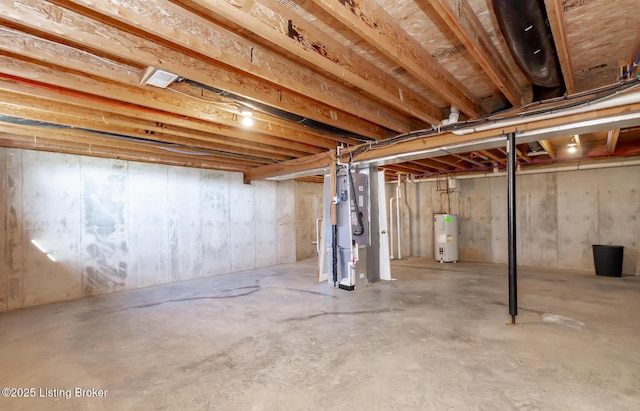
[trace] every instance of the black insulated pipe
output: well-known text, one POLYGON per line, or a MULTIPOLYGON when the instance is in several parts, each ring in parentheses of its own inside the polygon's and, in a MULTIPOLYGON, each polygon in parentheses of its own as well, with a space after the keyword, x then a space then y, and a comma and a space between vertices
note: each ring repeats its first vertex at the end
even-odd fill
POLYGON ((509 312, 511 316, 512 325, 516 323, 516 317, 518 313, 517 306, 517 266, 516 243, 516 156, 515 133, 508 133, 507 146, 508 155, 507 159, 508 183, 508 265, 509 287, 509 312))
POLYGON ((223 97, 231 99, 255 109, 283 120, 294 122, 315 130, 332 134, 341 137, 357 139, 365 141, 371 141, 372 139, 359 135, 350 132, 330 125, 295 114, 240 96, 236 94, 212 87, 183 77, 179 81, 200 89, 208 91, 223 97))
POLYGON ((515 61, 525 75, 533 85, 534 101, 560 96, 566 91, 555 46, 543 0, 491 0, 492 5, 498 24, 515 61))

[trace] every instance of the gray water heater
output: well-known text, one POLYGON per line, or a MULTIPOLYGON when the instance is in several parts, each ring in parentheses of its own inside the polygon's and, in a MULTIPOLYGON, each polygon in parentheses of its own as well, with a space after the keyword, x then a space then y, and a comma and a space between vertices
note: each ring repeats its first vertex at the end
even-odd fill
POLYGON ((436 261, 445 262, 457 262, 459 259, 458 236, 458 216, 453 214, 434 214, 434 256, 436 261))

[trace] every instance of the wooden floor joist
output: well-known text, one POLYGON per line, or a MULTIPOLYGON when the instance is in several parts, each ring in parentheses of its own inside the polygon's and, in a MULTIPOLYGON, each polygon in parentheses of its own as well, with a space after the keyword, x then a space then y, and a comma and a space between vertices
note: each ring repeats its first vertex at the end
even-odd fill
MULTIPOLYGON (((201 102, 167 90, 142 89, 138 87, 103 81, 69 73, 62 74, 54 69, 0 55, 0 73, 8 74, 15 77, 27 74, 38 80, 57 87, 75 91, 83 94, 74 94, 29 84, 20 86, 18 77, 13 83, 7 82, 0 86, 7 90, 23 90, 22 93, 49 97, 81 106, 87 103, 110 106, 109 111, 125 114, 137 111, 130 104, 155 109, 158 113, 143 112, 138 113, 145 118, 151 118, 171 124, 180 119, 179 125, 194 128, 200 131, 226 135, 239 138, 252 139, 252 135, 240 125, 239 115, 218 108, 218 105, 206 105, 201 102), (85 90, 93 91, 97 95, 85 94, 85 90), (193 117, 196 121, 187 121, 187 117, 193 117), (172 116, 164 113, 173 113, 180 116, 172 116), (122 105, 117 102, 127 103, 122 105)), ((267 139, 273 144, 294 150, 304 151, 305 145, 313 145, 325 148, 335 147, 337 143, 325 138, 321 135, 314 135, 308 132, 288 128, 264 120, 263 116, 256 113, 254 125, 251 130, 254 133, 261 133, 264 137, 257 135, 256 139, 267 139)))
POLYGON ((183 154, 168 151, 137 143, 126 143, 115 146, 111 144, 111 140, 101 138, 79 130, 59 130, 53 135, 50 130, 45 130, 33 127, 17 126, 0 124, 0 136, 10 137, 14 142, 22 142, 18 146, 6 145, 10 147, 16 147, 38 149, 45 149, 49 151, 67 153, 69 149, 74 149, 73 154, 125 159, 134 161, 153 162, 195 167, 203 167, 220 170, 241 172, 255 165, 244 162, 240 159, 210 155, 202 156, 183 154), (82 152, 76 152, 79 148, 82 152))
POLYGON ((406 86, 396 81, 355 53, 350 53, 347 48, 317 31, 289 9, 275 2, 268 7, 264 3, 252 2, 243 4, 231 3, 225 0, 196 0, 193 2, 204 8, 209 16, 242 25, 250 25, 254 33, 272 44, 341 79, 358 87, 373 96, 384 101, 396 109, 430 123, 439 123, 442 117, 440 110, 428 101, 406 86))
POLYGON ((538 142, 541 146, 547 153, 547 154, 551 159, 555 159, 557 157, 556 152, 550 140, 544 139, 543 140, 539 140, 538 142))
MULTIPOLYGON (((327 170, 326 156, 338 150, 342 161, 388 167, 396 172, 420 175, 505 164, 501 133, 518 133, 520 165, 566 159, 560 149, 572 135, 581 133, 585 156, 633 154, 639 141, 629 127, 636 127, 637 98, 626 90, 636 78, 617 81, 637 55, 640 38, 631 28, 640 26, 640 13, 631 13, 637 0, 618 0, 613 8, 607 2, 544 0, 567 91, 591 92, 588 111, 609 91, 628 106, 552 118, 573 101, 576 112, 581 110, 574 94, 538 103, 524 104, 533 92, 524 72, 515 63, 502 31, 506 30, 495 2, 484 0, 434 0, 430 2, 382 0, 249 0, 0 0, 0 127, 16 127, 18 119, 56 124, 63 139, 41 135, 40 149, 84 154, 93 137, 97 154, 114 158, 125 152, 128 158, 213 168, 243 171, 248 180, 286 174, 297 177, 327 170), (461 111, 460 122, 454 126, 441 124, 454 105, 461 111), (528 157, 529 146, 537 140, 549 156, 528 157), (169 76, 166 84, 148 85, 151 76, 169 76), (241 113, 252 110, 251 127, 241 113), (590 122, 574 129, 572 122, 590 122), (491 130, 497 120, 504 128, 491 130), (488 137, 486 144, 472 143, 488 137)), ((10 128, 0 140, 8 145, 12 134, 20 146, 37 149, 25 134, 10 128)), ((531 44, 520 44, 522 52, 546 55, 548 50, 524 50, 531 44)))
POLYGON ((480 114, 478 104, 474 95, 449 73, 441 67, 439 63, 414 40, 403 31, 391 17, 372 1, 368 0, 362 0, 356 3, 350 4, 333 0, 313 0, 314 4, 322 8, 356 33, 374 47, 389 58, 396 61, 418 80, 422 82, 469 116, 473 118, 480 114))
MULTIPOLYGON (((511 125, 503 127, 464 134, 444 133, 437 135, 400 142, 373 150, 365 150, 353 154, 353 161, 360 163, 364 162, 373 163, 380 159, 385 159, 400 155, 408 156, 412 153, 425 152, 453 144, 470 144, 483 141, 510 133, 533 131, 552 128, 562 125, 594 120, 612 119, 621 114, 640 113, 640 102, 621 106, 613 107, 581 113, 532 121, 525 124, 511 125)), ((287 173, 287 167, 276 170, 268 166, 252 169, 250 175, 256 178, 264 178, 275 175, 274 172, 287 173)), ((304 166, 306 159, 297 159, 295 170, 299 172, 313 168, 304 166)), ((358 150, 357 146, 350 150, 358 150)), ((307 157, 311 159, 316 157, 307 157)))
POLYGON ((616 149, 617 144, 620 132, 620 129, 610 129, 612 130, 608 130, 606 144, 606 152, 610 154, 614 153, 616 149))
MULTIPOLYGON (((98 132, 131 137, 192 147, 200 147, 205 149, 244 155, 264 160, 268 163, 274 160, 284 161, 291 158, 297 154, 289 149, 272 146, 257 142, 249 142, 223 136, 175 128, 116 115, 107 112, 72 106, 56 102, 36 99, 32 97, 25 97, 0 91, 0 114, 18 119, 32 120, 54 125, 91 130, 98 132)), ((298 152, 297 155, 308 155, 309 153, 298 152)), ((321 152, 322 150, 312 150, 309 152, 321 152)))
POLYGON ((459 159, 471 164, 475 166, 482 167, 482 168, 486 167, 486 164, 484 164, 478 161, 466 156, 464 156, 457 154, 453 154, 453 156, 459 159))
MULTIPOLYGON (((130 107, 111 101, 102 99, 89 95, 71 95, 60 93, 54 90, 41 89, 35 86, 18 83, 0 82, 0 90, 24 96, 26 106, 31 99, 35 102, 41 99, 48 101, 52 104, 60 104, 64 106, 71 106, 70 110, 79 111, 83 107, 89 105, 104 112, 122 115, 129 115, 137 112, 135 107, 130 107)), ((253 144, 253 148, 258 148, 260 144, 282 148, 275 153, 291 153, 296 152, 305 153, 311 153, 323 151, 319 148, 306 144, 281 139, 265 134, 249 133, 240 129, 236 129, 223 126, 216 126, 192 120, 193 121, 177 122, 179 127, 193 129, 192 136, 198 135, 205 140, 218 141, 229 139, 243 140, 248 144, 253 144)), ((139 119, 155 118, 158 123, 166 125, 174 125, 175 116, 163 115, 160 111, 157 116, 151 116, 147 113, 139 119)), ((273 151, 267 150, 267 154, 273 151)))
POLYGON ((506 164, 506 158, 502 157, 500 157, 487 150, 480 150, 480 153, 484 155, 494 161, 500 164, 506 164))
POLYGON ((545 0, 546 9, 549 23, 551 29, 556 50, 564 80, 565 85, 568 93, 572 94, 576 92, 573 70, 571 59, 569 52, 569 46, 567 42, 566 25, 564 18, 563 7, 563 2, 560 0, 545 0))
POLYGON ((427 167, 429 169, 433 171, 440 172, 445 172, 451 169, 447 166, 443 164, 430 159, 421 159, 419 160, 412 160, 411 163, 422 165, 423 167, 427 167))
POLYGON ((71 42, 75 39, 83 39, 82 46, 93 52, 99 50, 121 59, 133 60, 145 66, 154 66, 183 76, 209 86, 229 91, 274 107, 344 129, 363 136, 377 139, 384 137, 384 130, 376 125, 352 115, 333 109, 329 106, 272 84, 261 81, 254 77, 244 76, 232 69, 195 58, 165 46, 137 36, 42 0, 17 0, 25 7, 13 7, 14 1, 0 0, 0 5, 6 8, 10 11, 0 16, 0 22, 5 21, 47 36, 65 42, 71 42), (60 20, 52 20, 48 16, 52 14, 60 16, 60 20))
MULTIPOLYGON (((83 59, 88 57, 84 53, 80 59, 77 52, 69 55, 69 47, 46 40, 30 39, 23 34, 11 33, 11 36, 0 36, 0 51, 15 53, 30 59, 37 59, 72 70, 80 70, 87 74, 94 75, 98 74, 106 79, 125 83, 132 87, 139 88, 139 78, 141 74, 116 64, 90 64, 83 59)), ((86 81, 82 76, 72 73, 60 74, 50 67, 38 67, 35 63, 10 61, 8 56, 3 56, 4 67, 8 69, 17 66, 14 70, 8 72, 49 82, 50 84, 74 88, 80 91, 100 90, 100 94, 104 94, 107 86, 96 79, 92 82, 86 81), (82 87, 74 87, 75 83, 82 87), (34 72, 30 77, 29 72, 34 72)), ((312 141, 314 145, 329 149, 336 147, 336 141, 351 144, 358 143, 353 140, 336 138, 328 133, 316 132, 312 135, 308 129, 291 122, 256 113, 257 124, 255 128, 259 130, 262 124, 266 121, 270 132, 277 132, 278 127, 284 130, 277 136, 301 142, 312 141)), ((207 109, 207 104, 223 111, 237 111, 237 105, 224 104, 224 99, 212 100, 209 104, 205 99, 189 101, 190 108, 197 104, 201 108, 193 113, 205 111, 209 118, 219 112, 207 109)), ((157 89, 140 89, 139 94, 150 94, 147 99, 151 101, 158 100, 153 93, 169 95, 165 90, 157 89)), ((238 126, 237 121, 229 122, 229 117, 225 115, 213 119, 230 126, 238 126)), ((171 99, 184 100, 182 96, 176 94, 169 97, 171 99)), ((131 88, 125 88, 120 91, 121 95, 130 92, 131 88)), ((191 94, 200 90, 191 90, 191 94)), ((188 105, 180 103, 176 106, 188 105)), ((185 93, 183 88, 180 92, 185 93)), ((95 60, 102 61, 96 57, 95 60)))
MULTIPOLYGON (((318 100, 327 102, 338 109, 384 126, 397 132, 410 132, 409 118, 373 101, 363 98, 337 82, 319 77, 307 68, 232 32, 224 27, 186 10, 167 0, 131 0, 125 3, 109 0, 94 2, 79 0, 68 0, 68 2, 121 23, 124 29, 138 26, 140 21, 145 21, 146 32, 169 44, 174 44, 193 56, 204 56, 211 60, 233 67, 235 71, 250 75, 273 84, 277 84, 301 95, 310 96, 318 100)), ((182 71, 175 74, 183 75, 182 71)))
POLYGON ((328 170, 331 163, 331 155, 332 151, 327 152, 314 155, 299 159, 282 162, 265 166, 253 168, 245 172, 244 178, 245 182, 273 177, 290 175, 311 170, 320 169, 326 169, 328 170))
POLYGON ((484 28, 466 0, 456 0, 452 3, 448 0, 434 0, 429 3, 449 27, 462 42, 491 79, 498 87, 509 101, 516 107, 527 103, 521 89, 504 58, 498 51, 484 28))

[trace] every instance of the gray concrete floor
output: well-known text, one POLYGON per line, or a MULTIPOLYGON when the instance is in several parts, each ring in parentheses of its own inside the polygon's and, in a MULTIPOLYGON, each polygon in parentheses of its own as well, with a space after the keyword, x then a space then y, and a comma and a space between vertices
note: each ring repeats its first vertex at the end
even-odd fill
POLYGON ((441 265, 422 258, 393 263, 394 282, 379 283, 350 293, 315 283, 315 260, 34 308, 0 315, 0 387, 36 388, 36 398, 0 398, 0 409, 27 410, 73 409, 77 410, 471 410, 640 410, 640 277, 602 278, 590 273, 520 269, 520 327, 504 326, 508 319, 506 267, 499 265, 465 263, 441 265), (74 387, 108 390, 105 398, 75 398, 74 387), (72 390, 71 398, 39 397, 41 390, 56 395, 54 389, 72 390))

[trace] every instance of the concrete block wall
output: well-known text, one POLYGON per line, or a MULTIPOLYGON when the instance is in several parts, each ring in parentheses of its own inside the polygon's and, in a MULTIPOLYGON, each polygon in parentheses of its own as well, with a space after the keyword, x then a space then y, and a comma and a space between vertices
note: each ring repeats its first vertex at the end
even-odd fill
POLYGON ((241 174, 25 150, 0 148, 0 311, 8 310, 157 284, 292 262, 296 260, 297 222, 296 217, 296 182, 257 181, 245 186, 241 174), (56 261, 52 261, 30 241, 35 239, 56 261))
MULTIPOLYGON (((573 269, 593 271, 592 244, 616 244, 625 246, 623 274, 635 274, 640 258, 640 166, 629 166, 598 169, 517 175, 517 221, 518 265, 573 269)), ((433 257, 433 213, 448 212, 460 215, 459 240, 460 260, 502 263, 507 263, 507 178, 501 177, 462 179, 457 181, 458 189, 447 198, 446 194, 437 191, 435 182, 403 183, 401 187, 403 256, 433 257)), ((387 184, 387 198, 396 197, 396 184, 387 184)))

